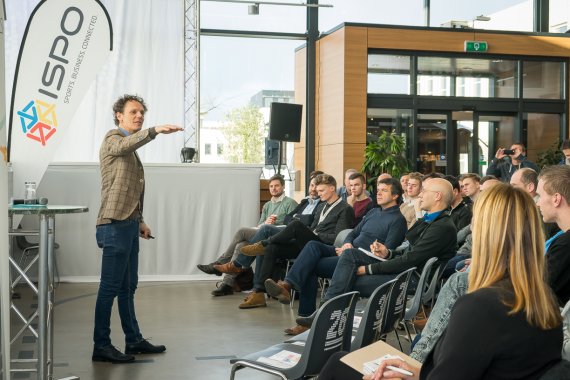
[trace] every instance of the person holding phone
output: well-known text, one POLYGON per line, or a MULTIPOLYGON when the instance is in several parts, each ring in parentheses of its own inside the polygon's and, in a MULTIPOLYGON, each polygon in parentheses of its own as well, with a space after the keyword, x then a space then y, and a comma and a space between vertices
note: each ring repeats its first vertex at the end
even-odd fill
POLYGON ((503 182, 509 183, 514 172, 522 168, 529 168, 539 173, 540 170, 535 163, 527 159, 525 146, 521 143, 515 143, 511 145, 510 149, 500 147, 497 151, 486 172, 486 175, 493 175, 503 182))

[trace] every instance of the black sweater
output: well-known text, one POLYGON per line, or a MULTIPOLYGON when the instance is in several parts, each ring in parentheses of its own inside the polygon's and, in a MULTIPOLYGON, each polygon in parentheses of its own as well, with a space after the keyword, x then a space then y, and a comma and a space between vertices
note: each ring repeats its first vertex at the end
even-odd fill
POLYGON ((561 359, 562 339, 562 326, 549 330, 542 330, 528 324, 523 312, 508 316, 509 309, 502 301, 503 297, 508 297, 512 293, 503 288, 495 287, 482 289, 460 297, 454 305, 447 328, 425 360, 420 373, 420 380, 448 380, 452 379, 473 380, 477 379, 494 380, 505 380, 509 379, 532 380, 539 379, 544 372, 561 359))
POLYGON ((401 251, 398 250, 392 251, 387 261, 375 263, 370 266, 370 270, 372 274, 397 274, 415 266, 420 273, 424 265, 431 257, 438 257, 440 262, 445 262, 455 255, 457 242, 457 230, 450 217, 447 212, 442 212, 436 219, 428 223, 422 218, 417 220, 415 224, 409 229, 406 235, 406 239, 410 244, 407 248, 401 251))
POLYGON ((570 229, 557 238, 550 246, 546 255, 546 261, 548 273, 548 282, 557 297, 560 306, 564 306, 570 299, 570 229))

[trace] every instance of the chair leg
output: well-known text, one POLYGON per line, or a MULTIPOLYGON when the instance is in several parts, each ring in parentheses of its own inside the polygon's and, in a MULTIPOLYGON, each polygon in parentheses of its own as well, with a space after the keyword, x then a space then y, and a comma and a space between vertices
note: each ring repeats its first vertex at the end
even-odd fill
POLYGON ((410 348, 411 347, 412 341, 412 339, 410 331, 408 325, 406 321, 404 321, 404 327, 406 331, 410 344, 410 348))
POLYGON ((394 333, 396 336, 400 349, 401 352, 403 352, 403 348, 400 340, 399 334, 398 334, 396 329, 395 328, 394 333))

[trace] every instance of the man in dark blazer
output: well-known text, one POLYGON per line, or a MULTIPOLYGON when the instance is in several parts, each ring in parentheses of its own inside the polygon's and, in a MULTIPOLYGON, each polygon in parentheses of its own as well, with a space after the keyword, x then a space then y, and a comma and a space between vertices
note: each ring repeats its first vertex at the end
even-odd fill
POLYGON ((179 127, 170 125, 159 126, 142 130, 146 108, 143 98, 131 95, 124 95, 113 104, 114 121, 118 128, 108 132, 104 138, 100 151, 100 165, 102 184, 100 209, 98 214, 96 236, 97 244, 103 251, 102 259, 101 278, 95 309, 94 344, 92 360, 119 363, 133 362, 134 358, 131 354, 148 353, 157 353, 165 351, 165 345, 154 346, 142 337, 135 314, 134 295, 138 281, 138 265, 139 237, 147 239, 152 238, 150 229, 145 223, 143 217, 143 207, 145 183, 143 166, 136 152, 137 149, 152 141, 160 133, 167 134, 183 130, 179 127), (111 344, 110 333, 110 319, 115 296, 117 297, 120 317, 126 344, 124 355, 111 344))

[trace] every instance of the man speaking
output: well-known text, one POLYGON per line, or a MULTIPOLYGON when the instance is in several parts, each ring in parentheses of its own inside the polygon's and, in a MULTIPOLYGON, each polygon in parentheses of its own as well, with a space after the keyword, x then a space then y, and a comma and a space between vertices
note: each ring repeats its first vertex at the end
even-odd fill
POLYGON ((125 363, 134 361, 134 354, 161 353, 167 349, 162 345, 154 346, 142 337, 134 310, 134 295, 138 281, 138 268, 139 236, 146 239, 152 238, 151 230, 145 223, 142 215, 145 183, 143 166, 136 152, 137 149, 152 141, 159 133, 168 134, 183 130, 178 126, 164 125, 142 130, 144 116, 147 108, 142 98, 132 95, 125 95, 116 101, 113 107, 114 121, 118 128, 111 130, 105 135, 100 151, 100 166, 102 183, 101 204, 97 220, 96 240, 98 245, 103 251, 100 283, 95 310, 93 361, 103 361, 115 363, 125 363), (122 328, 125 335, 125 355, 111 344, 110 333, 110 318, 115 296, 118 300, 118 306, 122 328))

